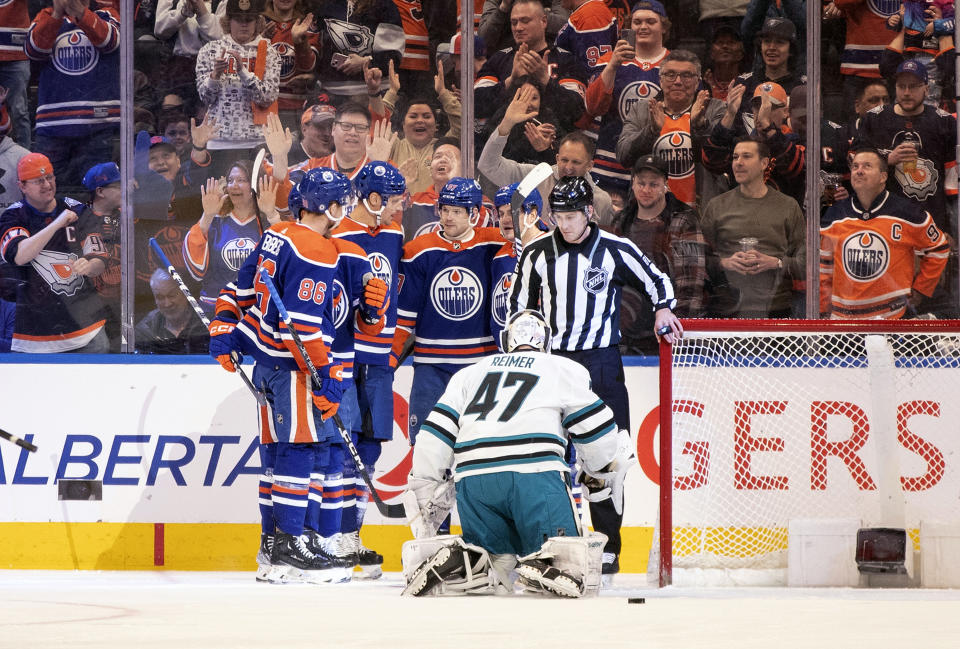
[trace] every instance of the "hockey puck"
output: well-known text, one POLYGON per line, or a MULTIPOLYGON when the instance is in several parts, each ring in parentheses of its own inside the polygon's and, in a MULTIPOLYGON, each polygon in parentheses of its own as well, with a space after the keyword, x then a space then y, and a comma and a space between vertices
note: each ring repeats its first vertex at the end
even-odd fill
POLYGON ((630 597, 632 598, 628 598, 628 603, 631 604, 644 604, 645 602, 645 598, 643 597, 630 597))

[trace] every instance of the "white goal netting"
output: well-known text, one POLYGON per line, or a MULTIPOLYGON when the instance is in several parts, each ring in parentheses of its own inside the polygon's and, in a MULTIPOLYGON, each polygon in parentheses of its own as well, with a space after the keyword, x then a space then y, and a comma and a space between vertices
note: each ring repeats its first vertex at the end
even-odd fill
POLYGON ((858 518, 866 526, 888 526, 915 530, 922 521, 960 518, 960 331, 929 333, 919 327, 886 333, 838 332, 691 332, 672 349, 672 554, 674 574, 684 570, 733 572, 772 571, 771 584, 782 581, 787 559, 787 527, 792 519, 858 518))

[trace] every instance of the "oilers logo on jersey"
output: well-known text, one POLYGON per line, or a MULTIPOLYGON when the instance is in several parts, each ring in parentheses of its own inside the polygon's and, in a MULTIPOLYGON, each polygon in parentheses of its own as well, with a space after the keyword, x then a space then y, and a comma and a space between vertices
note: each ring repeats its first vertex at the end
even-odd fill
POLYGON ((56 69, 62 73, 73 76, 79 76, 87 73, 95 68, 99 60, 99 52, 92 44, 84 32, 78 29, 61 34, 56 40, 52 57, 52 61, 56 69))
POLYGON ((873 13, 884 18, 886 18, 893 14, 898 12, 901 5, 901 0, 867 0, 866 4, 869 10, 873 13))
POLYGON ((609 274, 607 270, 603 268, 589 267, 584 272, 582 283, 583 288, 590 293, 597 294, 605 290, 609 280, 609 274))
POLYGON ((285 81, 294 76, 295 68, 295 51, 293 45, 283 42, 276 42, 271 44, 277 55, 280 61, 280 79, 285 81))
POLYGON ((372 52, 374 37, 368 27, 332 18, 327 18, 324 20, 327 32, 335 47, 338 51, 364 55, 372 52))
POLYGON ((509 299, 512 283, 513 272, 502 274, 492 289, 492 315, 496 323, 502 328, 506 323, 507 317, 509 310, 509 299))
POLYGON ((673 131, 661 135, 654 143, 653 152, 667 162, 670 179, 690 177, 694 172, 693 143, 691 135, 687 132, 679 131, 673 131))
POLYGON ((842 246, 842 255, 844 270, 851 279, 862 282, 871 281, 886 273, 890 257, 889 247, 887 241, 877 233, 868 231, 856 233, 845 240, 842 246))
POLYGON ((482 285, 478 277, 469 269, 459 266, 452 266, 442 271, 434 278, 430 288, 430 298, 435 309, 447 319, 458 321, 467 320, 476 314, 481 308, 484 298, 484 293, 482 285))
POLYGON ((46 282, 54 293, 67 296, 74 296, 84 283, 84 276, 74 273, 72 263, 78 259, 77 254, 46 250, 42 250, 31 262, 31 265, 46 282))
POLYGON ((333 318, 334 328, 339 330, 341 326, 345 323, 350 311, 349 298, 345 288, 339 279, 334 279, 334 295, 339 297, 334 300, 333 318))
POLYGON ((375 277, 384 281, 389 286, 392 280, 392 270, 388 257, 382 253, 375 251, 367 255, 372 270, 375 277))
POLYGON ((243 237, 228 241, 223 247, 221 251, 221 256, 225 264, 234 271, 238 271, 243 263, 256 246, 257 242, 249 238, 243 237))
POLYGON ((625 121, 635 105, 641 99, 653 100, 657 97, 660 91, 660 87, 656 84, 648 80, 639 80, 628 84, 620 95, 619 99, 618 108, 620 119, 625 121))

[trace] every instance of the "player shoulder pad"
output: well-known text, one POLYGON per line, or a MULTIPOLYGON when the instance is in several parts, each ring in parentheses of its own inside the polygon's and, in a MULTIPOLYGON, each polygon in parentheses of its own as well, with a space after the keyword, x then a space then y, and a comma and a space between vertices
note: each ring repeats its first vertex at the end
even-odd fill
POLYGON ((331 241, 340 255, 357 255, 366 259, 366 252, 356 243, 348 240, 337 238, 332 238, 331 241))
POLYGON ((404 245, 404 251, 403 260, 411 260, 422 253, 429 250, 436 249, 447 249, 445 240, 436 232, 428 232, 417 236, 404 245))
POLYGON ((514 243, 505 241, 495 254, 495 258, 514 257, 514 243))
POLYGON ((477 227, 475 231, 478 243, 495 242, 499 244, 506 241, 503 237, 498 228, 492 227, 477 227))

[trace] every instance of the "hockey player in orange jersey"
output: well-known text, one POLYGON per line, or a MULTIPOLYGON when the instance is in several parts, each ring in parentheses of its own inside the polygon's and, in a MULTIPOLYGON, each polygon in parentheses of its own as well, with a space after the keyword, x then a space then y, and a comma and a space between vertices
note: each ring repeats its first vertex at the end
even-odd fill
POLYGON ((820 308, 822 314, 835 318, 875 318, 898 319, 907 314, 915 315, 917 306, 923 298, 932 296, 948 259, 949 247, 946 236, 935 224, 931 215, 914 202, 892 194, 885 189, 888 174, 886 161, 876 149, 862 148, 855 151, 851 164, 851 182, 854 194, 834 205, 822 216, 820 254, 820 308))

